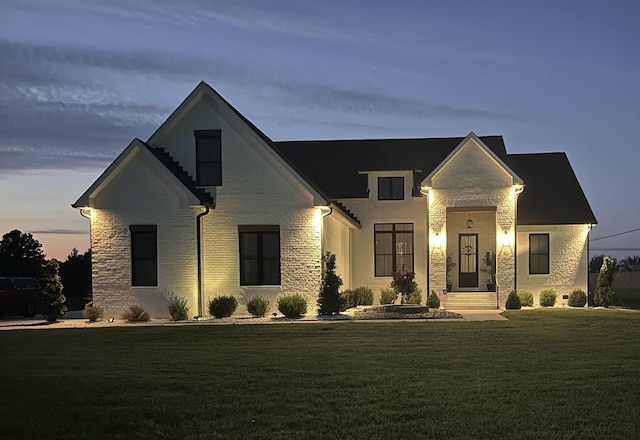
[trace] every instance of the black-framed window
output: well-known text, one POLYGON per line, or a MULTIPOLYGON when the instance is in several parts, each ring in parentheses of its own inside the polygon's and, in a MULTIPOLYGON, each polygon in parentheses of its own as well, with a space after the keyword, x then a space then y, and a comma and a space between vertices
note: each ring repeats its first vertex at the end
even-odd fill
POLYGON ((378 177, 378 200, 404 200, 404 177, 378 177))
POLYGON ((221 130, 197 130, 194 132, 196 140, 196 181, 198 186, 218 186, 222 185, 221 140, 221 130))
POLYGON ((387 224, 374 224, 374 231, 375 263, 375 277, 392 276, 394 272, 414 272, 414 247, 413 243, 414 227, 412 223, 401 223, 395 224, 389 223, 387 224))
POLYGON ((238 225, 239 237, 240 269, 240 285, 279 285, 281 281, 280 266, 280 231, 278 225, 238 225))
POLYGON ((157 225, 130 225, 131 243, 131 260, 132 286, 157 286, 157 225))
POLYGON ((549 233, 543 234, 529 234, 529 274, 549 274, 549 233))

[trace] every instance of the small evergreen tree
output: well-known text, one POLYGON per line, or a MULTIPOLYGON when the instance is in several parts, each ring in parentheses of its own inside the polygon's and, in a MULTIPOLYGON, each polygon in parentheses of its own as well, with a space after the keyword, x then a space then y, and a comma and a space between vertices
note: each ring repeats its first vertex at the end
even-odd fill
POLYGON ((341 298, 339 290, 343 283, 342 279, 335 273, 336 265, 335 261, 336 257, 333 253, 327 251, 323 257, 323 270, 322 281, 318 299, 318 314, 323 315, 330 315, 338 313, 340 312, 341 298))
POLYGON ((55 260, 51 260, 42 265, 42 282, 43 286, 41 294, 41 298, 42 310, 48 322, 53 323, 67 311, 66 303, 66 299, 63 293, 63 287, 59 273, 59 263, 55 260))
POLYGON ((510 310, 517 310, 521 309, 521 305, 522 306, 520 297, 515 290, 512 290, 509 294, 506 300, 505 307, 505 309, 510 310))
POLYGON ((613 290, 614 279, 613 279, 616 263, 613 259, 605 256, 603 260, 599 275, 597 281, 594 297, 594 304, 597 306, 609 307, 610 305, 615 304, 616 298, 614 288, 613 290))
POLYGON ((395 291, 401 294, 401 304, 407 303, 408 296, 414 293, 418 288, 417 284, 415 281, 415 272, 394 272, 392 281, 390 285, 395 291))
POLYGON ((435 309, 439 309, 440 305, 440 300, 438 295, 435 290, 432 290, 430 295, 428 296, 427 301, 427 306, 430 308, 435 309))

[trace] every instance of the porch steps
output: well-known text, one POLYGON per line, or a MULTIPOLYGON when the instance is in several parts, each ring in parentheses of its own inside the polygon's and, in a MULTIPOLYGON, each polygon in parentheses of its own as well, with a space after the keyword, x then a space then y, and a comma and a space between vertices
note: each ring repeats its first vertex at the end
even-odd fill
POLYGON ((496 298, 496 292, 453 292, 447 294, 447 303, 442 305, 448 310, 493 310, 497 309, 496 298))

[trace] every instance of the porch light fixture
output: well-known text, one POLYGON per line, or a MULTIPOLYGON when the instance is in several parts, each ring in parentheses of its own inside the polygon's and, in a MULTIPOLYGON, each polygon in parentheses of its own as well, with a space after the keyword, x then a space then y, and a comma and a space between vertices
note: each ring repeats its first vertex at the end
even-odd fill
POLYGON ((469 217, 466 224, 466 228, 469 229, 473 229, 475 225, 474 226, 474 222, 471 218, 469 213, 469 217))

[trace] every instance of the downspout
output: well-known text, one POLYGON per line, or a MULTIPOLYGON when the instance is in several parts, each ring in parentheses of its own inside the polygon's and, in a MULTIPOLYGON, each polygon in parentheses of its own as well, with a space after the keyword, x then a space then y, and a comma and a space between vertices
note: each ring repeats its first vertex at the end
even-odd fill
POLYGON ((93 257, 92 244, 93 246, 92 237, 92 219, 93 213, 92 208, 85 207, 81 207, 79 210, 81 216, 90 220, 90 244, 89 248, 90 254, 90 259, 91 273, 90 286, 91 300, 93 303, 93 257), (89 210, 87 214, 85 214, 85 210, 89 210))
POLYGON ((197 215, 196 220, 197 256, 197 275, 198 297, 198 317, 202 317, 204 315, 203 306, 204 300, 203 296, 202 265, 202 248, 201 229, 202 231, 201 222, 201 218, 206 215, 210 212, 209 206, 205 205, 205 211, 197 215))
POLYGON ((519 196, 524 190, 524 184, 518 189, 514 189, 514 240, 513 244, 514 248, 514 289, 517 293, 517 286, 518 282, 517 273, 518 260, 517 255, 517 244, 518 220, 517 222, 518 202, 519 196))
POLYGON ((429 187, 420 187, 420 194, 426 198, 426 248, 427 252, 426 261, 426 292, 425 297, 428 299, 430 292, 430 252, 430 224, 429 195, 429 187))
POLYGON ((590 234, 593 227, 593 223, 588 225, 587 240, 586 246, 587 248, 587 256, 586 261, 587 269, 586 267, 587 279, 587 298, 586 307, 589 308, 589 304, 591 286, 590 279, 591 279, 589 271, 590 251, 590 234))

